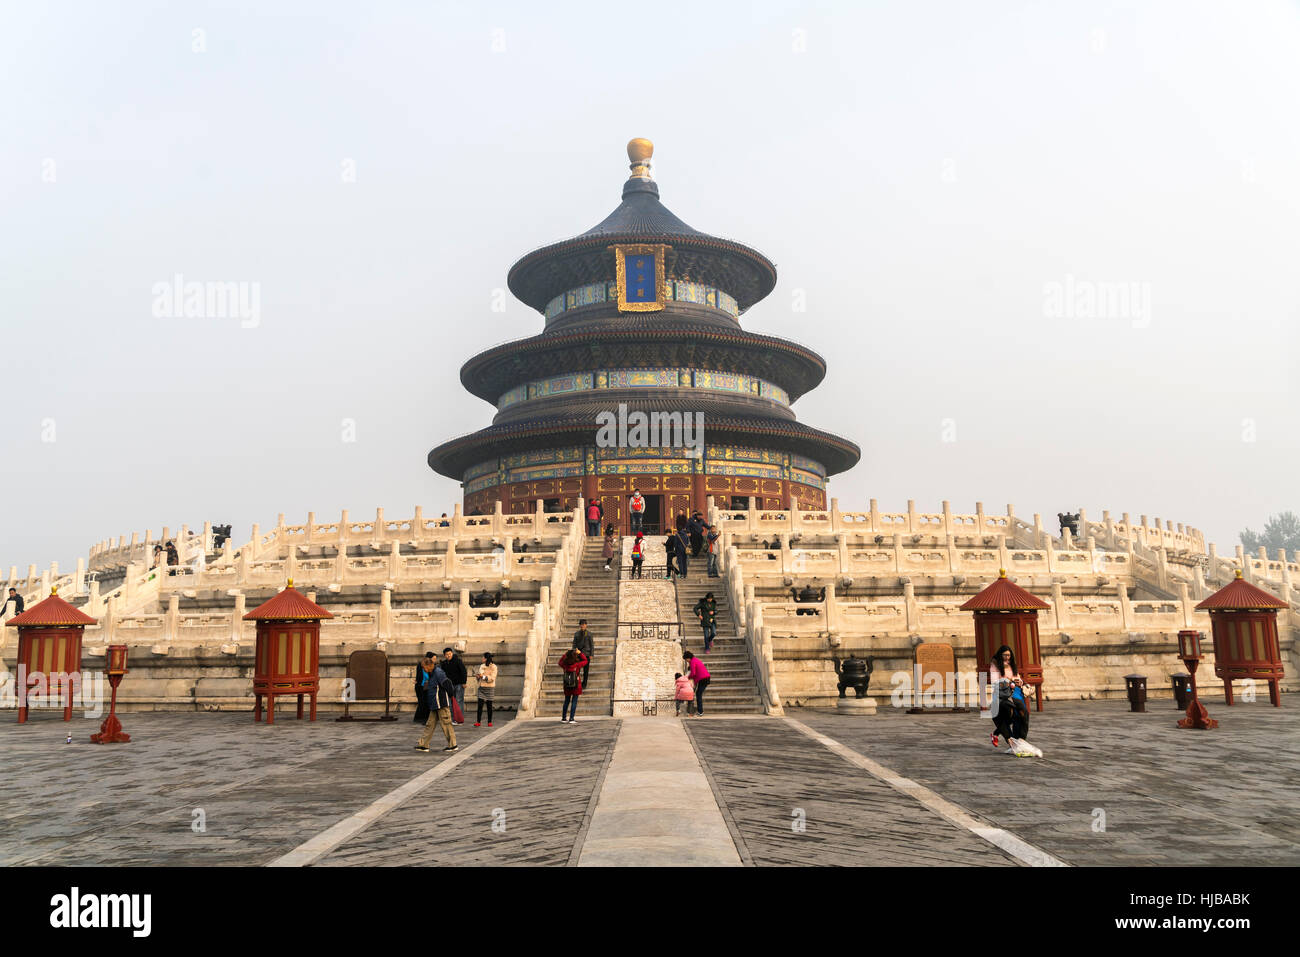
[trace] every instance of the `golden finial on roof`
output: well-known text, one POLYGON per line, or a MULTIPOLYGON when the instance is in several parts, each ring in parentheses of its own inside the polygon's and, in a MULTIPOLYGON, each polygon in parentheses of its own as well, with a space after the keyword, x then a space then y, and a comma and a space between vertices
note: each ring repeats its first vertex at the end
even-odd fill
POLYGON ((627 143, 627 154, 630 161, 630 168, 632 172, 631 178, 651 179, 650 168, 650 161, 653 155, 654 145, 650 140, 643 138, 634 138, 627 143))
POLYGON ((1007 572, 1004 568, 999 570, 999 578, 1004 580, 1007 576, 1007 572))
POLYGON ((51 588, 51 595, 57 595, 58 591, 58 585, 53 585, 51 588))
POLYGON ((1241 569, 1235 569, 1235 578, 1240 579, 1243 577, 1241 569))
POLYGON ((293 586, 293 581, 294 581, 292 577, 287 578, 287 588, 292 588, 293 586))

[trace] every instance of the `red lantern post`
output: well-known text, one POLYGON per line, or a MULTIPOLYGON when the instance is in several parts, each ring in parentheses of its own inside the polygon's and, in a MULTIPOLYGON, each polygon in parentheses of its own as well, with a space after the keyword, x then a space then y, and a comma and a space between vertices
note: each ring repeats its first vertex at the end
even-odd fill
POLYGON ((1179 650, 1179 657, 1188 671, 1190 677, 1191 693, 1192 700, 1196 700, 1198 696, 1196 680, 1196 672, 1203 655, 1201 648, 1202 633, 1195 630, 1180 630, 1178 634, 1179 650))
POLYGON ((1285 674, 1280 653, 1276 619, 1278 610, 1286 608, 1286 604, 1262 589, 1245 581, 1237 569, 1235 580, 1198 604, 1197 610, 1207 610, 1210 615, 1215 656, 1215 673, 1224 683, 1226 705, 1232 706, 1234 702, 1232 684, 1233 679, 1254 679, 1268 681, 1272 705, 1280 707, 1279 683, 1285 674))
POLYGON ((18 680, 18 723, 25 723, 28 717, 27 694, 34 676, 40 676, 51 694, 58 685, 65 701, 64 721, 71 720, 73 675, 80 682, 82 641, 85 626, 97 624, 97 620, 81 612, 58 596, 56 586, 49 597, 11 619, 7 624, 18 628, 19 644, 16 664, 18 680))
POLYGON ((100 733, 91 735, 92 743, 130 743, 130 736, 123 732, 121 725, 115 714, 117 688, 127 671, 127 645, 111 645, 108 649, 107 673, 111 688, 111 698, 110 713, 101 725, 100 733))
POLYGON ((977 670, 988 668, 996 649, 1005 644, 1012 649, 1021 678, 1034 688, 1036 709, 1041 712, 1043 674, 1037 625, 1037 611, 1050 609, 1050 605, 1010 581, 1004 568, 996 581, 962 605, 960 609, 973 611, 975 621, 977 670))
POLYGON ((257 620, 257 630, 253 688, 256 699, 254 717, 260 723, 263 697, 267 698, 267 724, 274 723, 274 697, 281 695, 297 695, 297 719, 303 719, 303 695, 310 695, 310 720, 315 722, 319 687, 319 632, 321 619, 333 618, 331 613, 317 605, 292 587, 292 578, 286 588, 271 599, 244 616, 244 620, 257 620))

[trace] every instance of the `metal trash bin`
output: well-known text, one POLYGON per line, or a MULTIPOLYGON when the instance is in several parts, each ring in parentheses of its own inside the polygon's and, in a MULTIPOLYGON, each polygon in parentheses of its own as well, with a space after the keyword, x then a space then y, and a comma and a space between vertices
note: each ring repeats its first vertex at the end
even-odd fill
POLYGON ((1145 706, 1147 693, 1146 676, 1133 674, 1125 676, 1127 694, 1131 712, 1137 713, 1146 712, 1145 706))
POLYGON ((1191 682, 1191 675, 1184 673, 1171 675, 1173 691, 1177 709, 1185 711, 1191 700, 1190 686, 1191 682))

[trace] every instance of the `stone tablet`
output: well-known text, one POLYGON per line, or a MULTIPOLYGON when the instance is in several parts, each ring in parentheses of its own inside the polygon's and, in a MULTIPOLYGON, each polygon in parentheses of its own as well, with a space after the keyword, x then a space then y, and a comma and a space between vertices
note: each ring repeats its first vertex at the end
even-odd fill
POLYGON ((377 650, 352 651, 348 661, 347 674, 355 683, 355 701, 378 700, 386 700, 388 691, 388 665, 386 652, 377 650))
POLYGON ((968 709, 956 707, 960 690, 957 679, 955 653, 951 644, 926 642, 916 646, 913 673, 913 707, 908 709, 908 713, 947 712, 962 712, 968 709))
POLYGON ((363 719, 384 721, 397 720, 390 713, 390 690, 388 658, 385 652, 378 650, 361 650, 350 653, 347 668, 347 679, 353 683, 353 694, 344 704, 344 715, 336 720, 351 721, 359 719, 349 714, 350 705, 361 701, 384 702, 384 715, 363 719))

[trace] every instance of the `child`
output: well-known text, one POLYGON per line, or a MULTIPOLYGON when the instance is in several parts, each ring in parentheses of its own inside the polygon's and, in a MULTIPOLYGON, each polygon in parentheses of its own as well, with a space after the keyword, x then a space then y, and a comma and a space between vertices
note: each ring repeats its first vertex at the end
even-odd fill
POLYGON ((632 569, 631 574, 631 578, 641 578, 641 569, 644 558, 644 549, 643 534, 638 531, 631 550, 632 569))
POLYGON ((687 702, 688 715, 693 713, 695 693, 689 678, 684 677, 681 673, 675 673, 675 697, 676 715, 680 716, 680 709, 683 701, 687 702))

